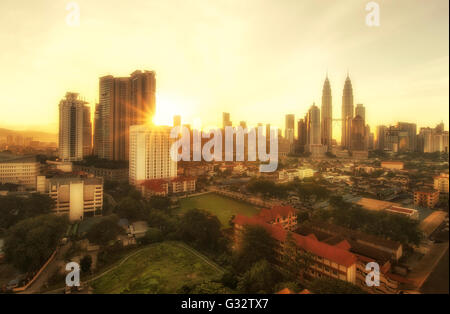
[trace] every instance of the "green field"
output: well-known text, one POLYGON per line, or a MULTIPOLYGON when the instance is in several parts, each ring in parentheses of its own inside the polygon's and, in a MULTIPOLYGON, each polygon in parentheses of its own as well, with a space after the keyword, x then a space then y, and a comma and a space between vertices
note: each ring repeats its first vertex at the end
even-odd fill
POLYGON ((133 255, 119 266, 101 277, 93 281, 91 285, 94 289, 94 293, 106 294, 113 293, 130 293, 147 294, 176 293, 179 288, 186 284, 195 284, 206 280, 219 279, 223 272, 214 264, 199 253, 181 243, 173 242, 163 242, 151 246, 133 255))
POLYGON ((217 216, 220 221, 225 228, 229 227, 229 221, 232 215, 241 214, 247 216, 253 216, 259 212, 258 208, 249 204, 218 195, 214 193, 210 193, 201 195, 182 199, 180 201, 181 214, 190 209, 196 208, 206 210, 211 213, 217 216))

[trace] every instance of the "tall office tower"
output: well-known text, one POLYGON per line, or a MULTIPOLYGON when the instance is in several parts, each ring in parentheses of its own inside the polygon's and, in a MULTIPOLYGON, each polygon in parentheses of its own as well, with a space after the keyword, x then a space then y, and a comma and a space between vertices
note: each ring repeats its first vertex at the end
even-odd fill
POLYGON ((374 149, 370 147, 370 136, 372 133, 370 132, 370 128, 369 124, 366 124, 365 127, 364 138, 365 144, 365 148, 366 150, 370 149, 374 149))
POLYGON ((78 93, 67 92, 64 99, 61 100, 59 104, 59 158, 65 161, 75 161, 82 160, 85 155, 90 149, 91 128, 90 115, 90 108, 84 105, 88 103, 78 98, 78 93), (88 141, 88 143, 84 143, 84 141, 88 141))
POLYGON ((326 146, 329 152, 331 150, 332 142, 332 102, 331 87, 328 78, 327 76, 323 86, 322 94, 321 117, 321 128, 322 144, 326 146))
POLYGON ((356 108, 355 109, 355 116, 359 115, 365 122, 366 120, 366 112, 365 108, 363 104, 357 104, 356 108))
POLYGON ((173 126, 181 126, 181 116, 179 115, 175 115, 173 118, 173 126))
POLYGON ((232 126, 232 122, 230 120, 230 114, 226 112, 223 112, 223 121, 222 125, 224 130, 226 126, 232 126))
POLYGON ((412 123, 400 122, 397 123, 397 128, 403 131, 407 132, 408 136, 407 150, 411 151, 412 152, 417 151, 417 128, 416 124, 412 123))
POLYGON ((297 152, 302 153, 305 151, 305 146, 307 143, 307 129, 306 124, 304 119, 299 119, 297 125, 297 152))
POLYGON ((100 78, 99 83, 99 117, 95 122, 100 124, 94 128, 102 131, 96 133, 100 138, 94 136, 94 150, 98 157, 113 160, 128 160, 129 138, 129 127, 132 125, 144 124, 150 122, 155 112, 156 100, 155 101, 156 86, 155 71, 135 71, 128 77, 121 77, 105 76, 100 78))
POLYGON ((365 150, 365 127, 363 118, 361 116, 357 115, 356 117, 352 119, 352 122, 351 127, 352 125, 351 134, 351 142, 350 149, 353 151, 361 151, 365 150))
POLYGON ((129 174, 129 183, 133 185, 137 185, 145 180, 154 179, 171 178, 177 176, 177 162, 172 159, 170 150, 172 145, 175 140, 170 138, 170 134, 171 128, 166 126, 158 126, 146 124, 147 125, 135 125, 130 127, 129 174))
POLYGON ((317 157, 323 155, 324 151, 323 149, 324 147, 321 143, 321 127, 320 123, 321 121, 320 114, 320 110, 314 103, 310 108, 307 114, 306 123, 307 123, 306 127, 307 131, 307 148, 308 152, 310 152, 312 157, 317 157))
POLYGON ((368 147, 366 147, 370 150, 374 150, 375 149, 374 138, 374 134, 372 131, 370 134, 369 132, 368 141, 368 147))
POLYGON ((83 109, 83 156, 87 156, 92 155, 92 127, 90 109, 89 107, 85 106, 83 109))
POLYGON ((287 114, 285 117, 285 137, 289 142, 291 145, 294 141, 295 123, 295 115, 293 114, 287 114))
POLYGON ((342 123, 341 146, 344 148, 349 148, 351 143, 350 144, 351 132, 351 124, 353 117, 354 108, 353 101, 353 93, 352 84, 348 74, 346 78, 343 91, 342 102, 342 117, 341 115, 342 123))
POLYGON ((378 125, 376 131, 376 149, 379 150, 384 150, 385 148, 385 140, 386 126, 382 125, 378 125))

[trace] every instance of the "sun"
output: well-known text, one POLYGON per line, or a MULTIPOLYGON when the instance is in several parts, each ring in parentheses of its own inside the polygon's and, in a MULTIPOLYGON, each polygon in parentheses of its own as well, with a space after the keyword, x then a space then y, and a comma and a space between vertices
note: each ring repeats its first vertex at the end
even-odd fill
POLYGON ((180 115, 184 112, 183 107, 179 104, 181 103, 175 96, 157 93, 156 96, 156 112, 151 122, 152 122, 156 125, 167 125, 171 126, 173 123, 173 117, 176 115, 180 115))

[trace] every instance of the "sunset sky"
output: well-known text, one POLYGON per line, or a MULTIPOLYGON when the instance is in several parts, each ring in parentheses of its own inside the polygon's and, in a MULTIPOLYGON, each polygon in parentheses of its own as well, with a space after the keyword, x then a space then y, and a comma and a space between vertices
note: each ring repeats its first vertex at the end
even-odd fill
POLYGON ((291 113, 302 118, 313 101, 320 106, 322 85, 327 71, 331 83, 334 116, 340 118, 343 85, 348 68, 353 85, 355 103, 365 104, 368 122, 373 128, 378 124, 393 124, 398 121, 414 122, 421 126, 434 126, 442 120, 448 130, 449 96, 448 0, 380 0, 380 27, 367 27, 365 21, 367 0, 150 0, 134 1, 78 0, 80 11, 80 27, 71 27, 66 22, 68 0, 1 0, 0 5, 0 87, 0 127, 57 131, 59 101, 67 91, 79 92, 93 107, 98 98, 98 78, 104 75, 127 76, 136 69, 155 70, 157 75, 157 123, 171 124, 173 114, 182 114, 184 124, 199 118, 204 126, 221 125, 222 111, 230 112, 233 124, 245 119, 250 125, 260 122, 284 127, 284 114, 291 113))

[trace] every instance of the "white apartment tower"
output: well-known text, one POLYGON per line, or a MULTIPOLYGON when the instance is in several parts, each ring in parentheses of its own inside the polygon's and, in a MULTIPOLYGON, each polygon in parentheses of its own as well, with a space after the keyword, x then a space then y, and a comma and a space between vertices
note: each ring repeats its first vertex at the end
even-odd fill
POLYGON ((131 185, 136 185, 145 180, 155 179, 172 178, 177 176, 177 162, 171 159, 171 147, 175 139, 170 139, 170 134, 171 128, 167 126, 143 125, 135 125, 130 127, 129 166, 129 181, 131 185))

